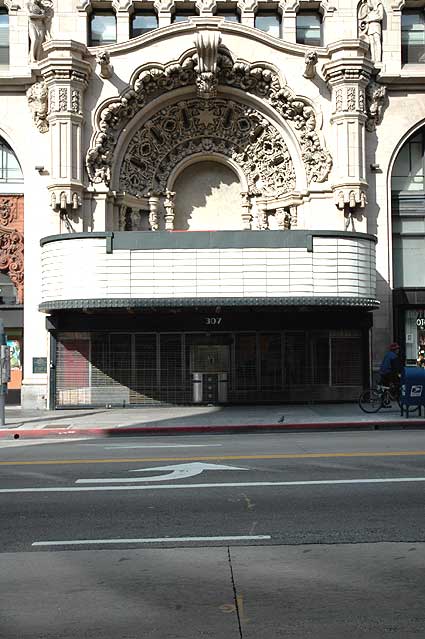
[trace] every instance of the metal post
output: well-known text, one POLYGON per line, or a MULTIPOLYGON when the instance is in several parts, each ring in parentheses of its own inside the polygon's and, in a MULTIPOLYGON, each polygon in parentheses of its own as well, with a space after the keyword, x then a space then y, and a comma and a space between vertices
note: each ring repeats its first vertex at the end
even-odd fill
MULTIPOLYGON (((7 390, 7 383, 4 383, 3 376, 3 370, 4 368, 2 359, 0 362, 1 369, 0 373, 1 375, 0 384, 0 426, 5 426, 5 397, 7 390)), ((4 322, 0 318, 0 347, 6 345, 6 336, 4 332, 4 322)))

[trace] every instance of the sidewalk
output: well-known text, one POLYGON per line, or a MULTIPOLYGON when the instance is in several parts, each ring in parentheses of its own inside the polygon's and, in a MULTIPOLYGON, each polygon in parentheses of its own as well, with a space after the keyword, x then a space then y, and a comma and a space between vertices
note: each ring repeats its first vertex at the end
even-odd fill
POLYGON ((356 403, 331 404, 255 406, 198 406, 160 407, 110 408, 47 411, 27 410, 19 408, 6 408, 6 424, 0 430, 0 438, 32 438, 130 435, 185 434, 207 432, 240 432, 305 430, 401 428, 406 427, 425 428, 425 417, 419 417, 417 411, 407 417, 401 416, 399 409, 382 409, 376 414, 364 414, 356 403))

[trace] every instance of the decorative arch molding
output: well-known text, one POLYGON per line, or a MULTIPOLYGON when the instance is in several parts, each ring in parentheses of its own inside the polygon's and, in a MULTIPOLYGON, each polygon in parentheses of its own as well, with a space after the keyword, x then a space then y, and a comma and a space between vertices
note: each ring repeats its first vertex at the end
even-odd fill
MULTIPOLYGON (((110 185, 112 163, 116 146, 121 133, 128 123, 153 100, 172 91, 189 87, 197 88, 206 103, 215 92, 202 93, 202 82, 199 84, 199 58, 196 51, 191 50, 181 58, 166 65, 154 64, 142 66, 133 76, 129 86, 118 99, 109 100, 102 104, 96 115, 95 131, 85 160, 90 182, 110 185)), ((251 64, 241 60, 234 61, 227 50, 219 48, 217 54, 217 61, 214 81, 220 96, 220 87, 230 87, 264 100, 292 129, 300 147, 300 152, 305 168, 308 184, 326 181, 332 166, 332 158, 322 144, 319 134, 320 127, 317 116, 312 104, 307 98, 295 95, 282 81, 277 71, 270 66, 263 63, 251 64)))
POLYGON ((295 189, 296 183, 294 167, 287 147, 280 132, 256 110, 237 101, 219 98, 204 100, 200 98, 188 98, 171 104, 154 114, 131 138, 121 166, 119 184, 120 190, 136 197, 148 197, 153 193, 166 192, 169 175, 179 163, 193 155, 214 154, 228 157, 240 168, 245 177, 249 194, 270 198, 280 198, 295 189))

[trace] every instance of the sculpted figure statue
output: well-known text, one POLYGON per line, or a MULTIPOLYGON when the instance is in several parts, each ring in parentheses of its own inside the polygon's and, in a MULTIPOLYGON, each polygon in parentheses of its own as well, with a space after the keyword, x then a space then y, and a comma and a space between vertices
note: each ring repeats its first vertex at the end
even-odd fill
POLYGON ((27 6, 29 21, 29 30, 30 46, 29 57, 31 63, 39 61, 41 57, 42 47, 43 42, 47 39, 51 39, 50 28, 50 24, 53 12, 53 6, 51 0, 33 0, 32 2, 28 2, 27 6))
POLYGON ((384 9, 381 0, 366 0, 360 5, 358 14, 359 22, 359 27, 360 33, 367 37, 369 42, 371 57, 374 62, 382 62, 382 22, 384 15, 384 9))

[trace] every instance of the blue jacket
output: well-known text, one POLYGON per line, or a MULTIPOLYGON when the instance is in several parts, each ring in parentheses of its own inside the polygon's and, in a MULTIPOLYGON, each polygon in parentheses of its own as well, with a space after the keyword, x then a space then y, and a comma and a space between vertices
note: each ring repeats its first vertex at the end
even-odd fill
POLYGON ((380 374, 383 375, 395 372, 399 373, 401 370, 401 364, 399 356, 393 351, 388 351, 385 355, 382 361, 380 368, 380 374))

